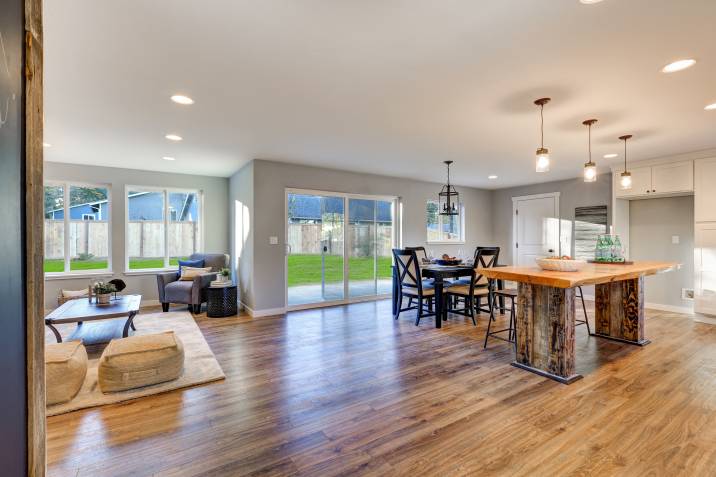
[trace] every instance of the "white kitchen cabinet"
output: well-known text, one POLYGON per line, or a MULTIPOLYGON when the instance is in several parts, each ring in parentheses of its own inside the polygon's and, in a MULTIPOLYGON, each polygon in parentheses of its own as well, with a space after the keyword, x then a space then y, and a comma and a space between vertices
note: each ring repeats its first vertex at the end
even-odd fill
POLYGON ((628 190, 622 190, 620 186, 620 172, 614 171, 614 185, 617 198, 642 198, 666 196, 689 193, 694 190, 694 173, 692 160, 651 166, 637 167, 631 169, 632 181, 632 188, 628 190))
POLYGON ((643 167, 641 168, 635 168, 630 170, 632 179, 632 189, 622 190, 620 184, 621 176, 618 172, 614 174, 616 195, 619 198, 623 198, 641 196, 648 196, 652 188, 652 167, 643 167))
POLYGON ((694 269, 695 273, 694 282, 694 310, 698 313, 702 313, 712 315, 716 314, 716 223, 698 223, 695 225, 694 248, 694 269))
POLYGON ((694 184, 693 165, 692 161, 681 162, 665 164, 652 167, 652 188, 651 193, 659 194, 668 193, 691 192, 694 188, 694 184))
POLYGON ((700 159, 695 161, 694 198, 695 196, 694 208, 695 222, 716 222, 716 158, 709 158, 707 159, 700 159))

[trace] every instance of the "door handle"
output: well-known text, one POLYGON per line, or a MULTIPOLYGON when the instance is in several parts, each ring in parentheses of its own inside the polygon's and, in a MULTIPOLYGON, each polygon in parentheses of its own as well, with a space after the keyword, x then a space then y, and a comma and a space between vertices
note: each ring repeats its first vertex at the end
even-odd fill
POLYGON ((287 243, 286 246, 286 254, 289 255, 292 253, 292 249, 290 244, 287 243))

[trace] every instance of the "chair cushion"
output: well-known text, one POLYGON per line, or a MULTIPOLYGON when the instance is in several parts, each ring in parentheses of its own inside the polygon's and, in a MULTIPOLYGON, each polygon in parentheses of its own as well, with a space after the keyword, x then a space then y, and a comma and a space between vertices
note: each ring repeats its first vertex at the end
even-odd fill
POLYGON ((64 403, 74 398, 81 388, 87 372, 87 356, 86 349, 80 340, 61 343, 51 343, 45 346, 46 405, 64 403))
POLYGON ((204 267, 204 259, 197 259, 195 260, 179 260, 178 263, 177 279, 181 278, 183 267, 188 267, 199 268, 204 267))
POLYGON ((62 297, 67 298, 72 298, 87 297, 88 293, 88 289, 86 288, 82 290, 61 290, 61 293, 62 297))
POLYGON ((200 259, 204 261, 201 267, 211 267, 212 271, 217 272, 221 271, 221 269, 229 267, 229 256, 225 254, 221 253, 207 253, 203 254, 197 253, 191 255, 189 259, 200 259))
POLYGON ((179 279, 181 281, 193 281, 194 278, 201 275, 207 274, 211 272, 211 267, 197 268, 186 266, 182 268, 181 275, 179 279))
POLYGON ((175 281, 167 284, 165 287, 165 302, 170 303, 180 303, 191 304, 193 281, 175 281))
MULTIPOLYGON (((405 287, 405 285, 402 289, 402 294, 409 296, 418 296, 418 289, 413 287, 405 287)), ((423 287, 423 296, 434 296, 435 292, 434 286, 427 288, 423 287)))
MULTIPOLYGON (((470 294, 470 285, 457 285, 449 287, 448 293, 453 294, 467 296, 470 294)), ((490 294, 488 288, 482 287, 476 287, 473 291, 473 296, 481 296, 490 294)))
POLYGON ((98 382, 102 392, 117 392, 160 383, 176 379, 183 373, 184 355, 183 344, 173 331, 163 333, 135 336, 112 340, 102 354, 98 368, 98 382))

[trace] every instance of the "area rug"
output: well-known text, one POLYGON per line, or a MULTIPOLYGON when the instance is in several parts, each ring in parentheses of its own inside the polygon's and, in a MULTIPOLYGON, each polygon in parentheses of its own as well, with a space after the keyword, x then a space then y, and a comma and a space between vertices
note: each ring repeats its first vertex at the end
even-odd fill
POLYGON ((68 402, 47 407, 46 415, 51 416, 91 407, 111 404, 219 380, 226 378, 224 373, 190 313, 186 312, 171 312, 167 313, 140 314, 133 320, 136 327, 135 336, 173 330, 184 344, 185 357, 183 374, 176 380, 132 390, 105 394, 100 391, 97 376, 99 359, 104 346, 87 348, 89 358, 87 374, 83 386, 75 398, 68 402))

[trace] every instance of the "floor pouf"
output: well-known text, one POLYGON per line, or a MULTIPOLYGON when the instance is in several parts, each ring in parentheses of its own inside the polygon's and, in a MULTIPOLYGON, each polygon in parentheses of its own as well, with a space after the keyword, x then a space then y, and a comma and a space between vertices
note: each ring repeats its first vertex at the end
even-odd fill
POLYGON ((46 400, 47 405, 59 404, 69 401, 74 398, 81 388, 86 376, 88 359, 86 349, 80 340, 60 343, 50 343, 45 346, 46 400))
POLYGON ((125 338, 112 340, 105 349, 100 359, 98 369, 98 380, 101 391, 107 393, 127 390, 174 380, 183 373, 184 355, 183 344, 173 331, 163 333, 133 336, 125 338))

